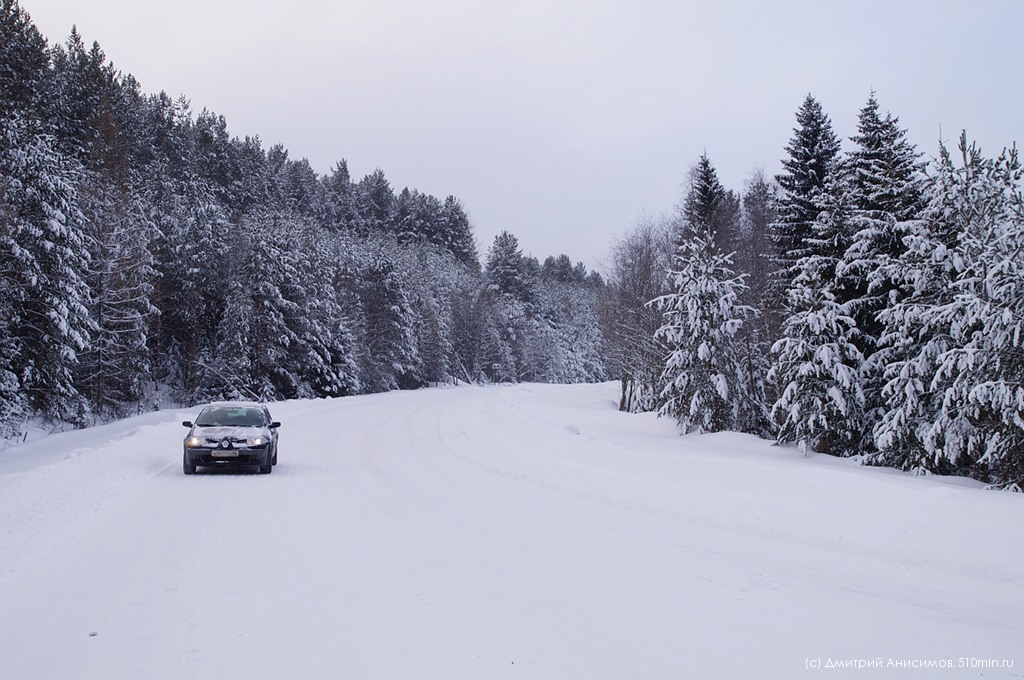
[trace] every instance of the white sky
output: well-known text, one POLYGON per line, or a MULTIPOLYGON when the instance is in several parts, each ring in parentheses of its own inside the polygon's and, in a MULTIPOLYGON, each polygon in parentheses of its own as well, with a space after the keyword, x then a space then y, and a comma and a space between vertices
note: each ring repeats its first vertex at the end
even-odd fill
POLYGON ((754 167, 775 175, 795 123, 794 114, 809 91, 821 102, 841 137, 854 135, 857 115, 873 87, 882 109, 898 116, 921 151, 934 157, 940 135, 953 148, 963 127, 990 155, 1021 139, 1024 3, 1013 0, 817 0, 778 2, 635 0, 525 0, 490 2, 475 0, 248 0, 179 0, 170 3, 121 0, 21 0, 50 43, 64 41, 74 23, 88 45, 97 40, 117 68, 138 78, 144 91, 187 95, 195 112, 206 108, 225 116, 233 136, 259 135, 266 147, 281 142, 295 159, 305 157, 322 174, 344 157, 355 180, 381 167, 397 193, 406 185, 442 198, 455 193, 469 209, 482 255, 503 228, 517 235, 524 250, 541 258, 563 252, 593 268, 606 261, 611 242, 644 214, 670 212, 679 201, 687 170, 706 149, 726 187, 739 190, 754 167))

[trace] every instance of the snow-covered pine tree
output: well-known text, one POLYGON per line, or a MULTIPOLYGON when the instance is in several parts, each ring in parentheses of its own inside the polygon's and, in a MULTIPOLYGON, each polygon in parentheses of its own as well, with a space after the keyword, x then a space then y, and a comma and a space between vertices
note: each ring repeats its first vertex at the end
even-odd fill
POLYGON ((775 246, 777 260, 775 268, 776 279, 772 292, 775 304, 783 303, 786 296, 785 292, 799 273, 797 265, 801 258, 808 254, 807 241, 811 237, 812 226, 818 214, 817 197, 824 189, 829 172, 839 157, 840 141, 834 131, 830 120, 816 100, 809 93, 796 115, 797 126, 786 150, 788 157, 782 161, 784 172, 776 177, 780 192, 777 207, 777 216, 769 229, 775 246))
POLYGON ((896 266, 902 269, 911 294, 881 316, 888 330, 882 342, 893 350, 894 358, 886 368, 887 411, 874 430, 879 451, 872 461, 922 472, 967 472, 984 480, 1020 487, 1024 484, 1024 266, 1024 201, 1021 190, 1022 170, 1015 147, 1005 151, 997 160, 987 159, 962 134, 960 144, 962 164, 958 166, 943 145, 929 189, 930 201, 920 228, 908 240, 911 248, 896 266))
POLYGON ((235 276, 226 282, 227 292, 223 321, 218 325, 214 349, 210 362, 205 368, 206 396, 212 399, 241 400, 257 400, 262 396, 256 391, 260 388, 257 377, 256 354, 259 348, 254 332, 254 324, 259 323, 252 296, 243 277, 235 276))
POLYGON ((0 204, 5 218, 0 231, 0 272, 5 296, 10 294, 6 331, 12 335, 2 339, 2 347, 9 364, 2 368, 17 377, 29 407, 50 418, 82 419, 86 406, 73 384, 73 373, 81 353, 88 345, 91 329, 87 304, 89 293, 85 278, 89 257, 82 231, 82 216, 77 203, 77 182, 81 173, 80 165, 60 154, 52 137, 32 131, 20 113, 0 120, 0 204))
POLYGON ((847 173, 834 166, 825 187, 816 202, 819 212, 807 242, 808 253, 798 263, 799 274, 787 292, 787 305, 790 315, 783 324, 782 336, 771 348, 776 357, 768 377, 779 388, 779 397, 771 409, 778 429, 778 442, 795 442, 805 454, 809 450, 840 456, 857 454, 863 434, 864 397, 861 384, 862 355, 854 342, 857 330, 846 304, 841 301, 842 289, 836 278, 836 267, 848 245, 850 237, 851 192, 847 173))
POLYGON ((356 185, 356 192, 360 213, 360 223, 363 230, 368 233, 380 233, 390 229, 394 218, 396 199, 389 182, 381 169, 377 169, 372 173, 366 176, 356 185))
POLYGON ((507 295, 526 303, 532 303, 536 296, 536 280, 527 264, 519 245, 518 238, 506 230, 497 235, 488 253, 484 270, 485 279, 488 289, 500 295, 507 295))
POLYGON ((463 263, 473 271, 480 271, 480 259, 476 249, 476 241, 473 237, 473 228, 462 202, 454 196, 449 196, 444 201, 441 211, 441 224, 442 244, 458 261, 463 263))
POLYGON ((706 152, 700 156, 696 165, 690 169, 690 186, 681 208, 684 228, 678 235, 681 239, 692 235, 692 229, 703 229, 712 234, 719 252, 728 253, 735 251, 739 241, 740 215, 739 200, 734 194, 723 187, 716 171, 706 152))
POLYGON ((204 108, 197 116, 190 129, 192 152, 190 160, 193 173, 204 181, 224 210, 229 221, 237 222, 241 214, 241 205, 232 205, 232 199, 236 197, 241 200, 240 192, 242 188, 234 157, 234 149, 228 132, 226 119, 204 108))
POLYGON ((356 186, 351 179, 346 159, 337 163, 332 172, 321 179, 323 196, 324 194, 323 208, 320 220, 323 226, 330 230, 348 229, 353 230, 358 228, 360 220, 357 203, 356 186))
POLYGON ((15 241, 13 232, 8 234, 8 225, 14 225, 14 206, 10 205, 9 187, 4 183, 0 189, 0 263, 0 440, 15 435, 26 416, 28 407, 26 396, 22 391, 17 371, 19 359, 18 314, 23 291, 17 277, 15 241))
MULTIPOLYGON (((740 226, 739 248, 737 254, 737 267, 748 276, 746 283, 749 287, 748 297, 751 305, 762 306, 764 302, 764 293, 770 282, 775 259, 774 243, 771 238, 771 225, 776 221, 777 188, 764 174, 762 170, 758 169, 752 172, 746 183, 742 198, 742 218, 740 226)), ((760 319, 760 325, 767 324, 771 315, 766 313, 773 310, 763 309, 764 313, 760 319)))
POLYGON ((336 287, 338 283, 338 264, 332 260, 330 233, 319 225, 307 220, 301 220, 297 226, 296 241, 300 254, 295 263, 298 285, 292 287, 297 297, 293 301, 298 314, 295 320, 296 342, 292 349, 292 360, 296 367, 299 390, 297 396, 335 397, 356 394, 360 388, 355 341, 340 303, 336 287))
POLYGON ((160 226, 158 269, 160 273, 155 296, 160 315, 160 343, 164 360, 163 373, 178 379, 173 386, 183 401, 192 401, 200 397, 206 379, 205 368, 215 348, 219 323, 226 308, 227 291, 224 282, 230 280, 231 250, 228 241, 231 229, 223 209, 207 183, 190 173, 181 183, 165 177, 157 191, 164 192, 154 214, 154 222, 160 226))
POLYGON ((731 267, 731 255, 724 255, 715 247, 713 233, 695 229, 693 234, 682 241, 673 259, 674 269, 668 273, 673 292, 651 302, 663 312, 664 322, 654 336, 668 351, 662 375, 663 387, 659 396, 661 403, 659 413, 676 419, 682 431, 712 432, 736 428, 740 410, 739 395, 745 393, 744 376, 735 337, 744 319, 754 314, 752 309, 738 302, 744 288, 743 277, 735 275, 731 267))
POLYGON ((230 212, 230 220, 236 224, 244 215, 260 206, 269 205, 268 167, 266 157, 260 138, 247 136, 243 139, 234 138, 230 140, 228 161, 233 180, 225 193, 230 212))
POLYGON ((0 119, 6 119, 16 111, 37 119, 42 118, 42 113, 53 101, 48 102, 48 85, 50 61, 46 40, 32 22, 30 16, 19 4, 17 0, 0 0, 0 62, 3 66, 0 70, 0 119))
POLYGON ((362 296, 366 327, 364 332, 367 354, 361 374, 365 388, 372 392, 414 388, 422 385, 421 363, 414 330, 417 320, 406 289, 406 284, 391 255, 382 248, 375 253, 368 269, 364 274, 362 296))
POLYGON ((255 390, 261 399, 272 400, 299 396, 299 357, 294 356, 300 344, 299 329, 304 310, 298 302, 303 296, 297 268, 299 253, 295 241, 295 224, 291 213, 275 211, 260 211, 251 217, 247 225, 250 247, 248 253, 249 261, 243 265, 248 273, 246 287, 252 298, 252 306, 258 322, 253 327, 255 390))
MULTIPOLYGON (((858 333, 854 340, 866 360, 861 372, 865 397, 866 432, 870 430, 880 416, 882 407, 882 376, 887 360, 885 351, 878 353, 878 339, 884 330, 878 314, 897 302, 903 295, 898 278, 892 275, 891 263, 898 261, 907 248, 904 242, 909 222, 916 218, 922 207, 921 191, 922 169, 916 148, 907 142, 906 133, 891 114, 882 117, 873 91, 859 116, 858 133, 852 139, 857 145, 846 164, 852 183, 850 220, 853 235, 848 247, 837 265, 837 278, 840 284, 837 294, 840 302, 849 304, 849 310, 857 325, 858 333)), ((871 440, 865 440, 871 449, 871 440)))

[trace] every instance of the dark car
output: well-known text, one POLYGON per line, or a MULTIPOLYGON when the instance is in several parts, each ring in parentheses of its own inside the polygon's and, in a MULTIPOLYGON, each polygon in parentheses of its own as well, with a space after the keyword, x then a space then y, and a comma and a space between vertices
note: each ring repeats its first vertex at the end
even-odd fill
POLYGON ((278 429, 281 423, 272 420, 268 408, 264 404, 244 402, 215 402, 204 407, 194 422, 184 420, 183 425, 191 429, 184 441, 183 470, 186 475, 193 474, 198 466, 259 466, 259 473, 269 474, 277 463, 278 429))

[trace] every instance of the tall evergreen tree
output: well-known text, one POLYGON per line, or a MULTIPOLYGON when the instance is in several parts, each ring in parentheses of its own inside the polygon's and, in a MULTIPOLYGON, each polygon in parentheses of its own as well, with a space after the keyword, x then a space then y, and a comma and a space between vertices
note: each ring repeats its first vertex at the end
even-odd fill
POLYGON ((290 351, 298 388, 296 396, 303 397, 345 396, 357 393, 360 388, 355 340, 337 295, 337 267, 326 244, 329 235, 321 227, 307 220, 301 220, 295 227, 293 246, 296 256, 295 267, 296 276, 288 292, 295 306, 294 325, 296 340, 290 351))
POLYGON ((364 383, 370 391, 384 391, 399 388, 413 388, 421 385, 421 360, 413 329, 417 323, 404 281, 393 260, 387 253, 382 250, 377 252, 364 278, 363 301, 366 317, 366 327, 365 334, 367 345, 366 367, 360 372, 364 377, 364 383))
POLYGON ((445 199, 440 216, 441 224, 441 245, 454 255, 456 259, 475 271, 480 271, 480 263, 472 228, 469 218, 462 204, 455 196, 450 195, 445 199))
POLYGON ((851 219, 852 235, 847 250, 837 264, 840 301, 846 303, 857 327, 855 341, 866 361, 861 371, 866 403, 866 431, 870 431, 880 415, 882 407, 882 374, 888 360, 885 352, 878 353, 878 342, 884 328, 878 316, 903 296, 898 276, 892 276, 891 264, 898 261, 906 249, 904 241, 909 225, 921 209, 921 167, 916 149, 906 141, 906 133, 891 114, 881 118, 877 101, 873 92, 859 116, 858 134, 851 139, 857 144, 848 162, 848 172, 851 176, 851 219))
POLYGON ((778 260, 776 264, 777 278, 773 291, 777 304, 785 299, 785 291, 798 274, 797 264, 808 252, 807 242, 811 236, 812 226, 818 214, 817 200, 834 165, 839 157, 840 142, 821 106, 811 95, 807 96, 797 114, 797 126, 786 150, 788 157, 782 161, 784 172, 776 177, 780 192, 776 219, 771 226, 771 234, 778 260))
POLYGON ((739 200, 732 192, 725 189, 719 180, 716 170, 705 151, 691 171, 690 188, 684 200, 682 211, 685 227, 679 237, 686 238, 698 233, 711 234, 717 248, 724 253, 733 252, 738 244, 739 238, 739 200))
POLYGON ((356 191, 356 185, 352 182, 346 160, 339 161, 331 173, 322 178, 324 199, 321 220, 325 227, 332 230, 357 228, 360 220, 358 210, 358 199, 356 191))
POLYGON ((357 184, 362 230, 371 233, 377 233, 390 230, 394 217, 396 199, 390 184, 382 170, 378 169, 364 178, 357 184))
POLYGON ((79 164, 61 155, 52 137, 32 133, 19 115, 0 120, 0 202, 4 219, 0 233, 0 272, 3 276, 3 294, 8 296, 7 338, 2 349, 8 362, 3 370, 17 376, 29 407, 52 418, 81 419, 84 405, 73 383, 73 373, 82 351, 88 346, 91 331, 87 303, 89 293, 85 278, 89 257, 82 231, 82 215, 77 206, 77 183, 82 171, 79 164))
MULTIPOLYGON (((160 344, 162 348, 163 373, 185 400, 195 399, 201 394, 212 352, 215 348, 219 322, 226 309, 228 292, 222 282, 230 280, 231 248, 228 241, 231 227, 224 210, 205 181, 193 176, 181 183, 173 182, 164 188, 172 192, 158 209, 155 221, 160 227, 159 285, 156 292, 156 305, 160 312, 160 344)), ((245 257, 240 252, 234 258, 245 257)))
POLYGON ((858 329, 847 304, 842 301, 843 289, 837 278, 837 267, 850 241, 851 195, 849 176, 838 167, 834 167, 823 191, 816 201, 819 211, 808 240, 808 253, 798 263, 799 274, 787 292, 787 308, 790 314, 783 326, 782 335, 772 348, 776 356, 769 377, 779 388, 779 397, 771 409, 778 428, 778 442, 797 442, 802 451, 810 450, 846 457, 858 452, 864 434, 862 376, 863 356, 854 342, 858 329))
POLYGON ((6 119, 16 111, 20 111, 22 116, 40 122, 48 105, 50 70, 50 60, 46 40, 34 25, 29 15, 19 4, 18 0, 0 0, 0 119, 6 119))
POLYGON ((664 322, 654 337, 666 347, 668 353, 662 375, 661 414, 675 418, 683 431, 711 432, 736 428, 741 406, 739 396, 747 392, 735 336, 744 321, 754 311, 738 302, 744 288, 743 276, 736 276, 731 268, 731 255, 722 254, 714 243, 713 233, 697 232, 682 241, 673 259, 674 267, 670 274, 673 292, 651 302, 663 311, 664 322))
POLYGON ((497 294, 509 296, 526 304, 532 303, 536 297, 536 272, 530 267, 519 246, 518 240, 511 232, 504 231, 497 236, 488 252, 484 273, 488 288, 497 294))

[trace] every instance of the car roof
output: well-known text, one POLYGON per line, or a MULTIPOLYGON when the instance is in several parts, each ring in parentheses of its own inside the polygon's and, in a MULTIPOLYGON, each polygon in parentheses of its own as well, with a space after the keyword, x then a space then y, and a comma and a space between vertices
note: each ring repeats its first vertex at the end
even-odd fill
POLYGON ((203 408, 220 408, 224 407, 235 408, 256 408, 268 411, 267 405, 255 402, 239 401, 214 401, 204 406, 203 408))

